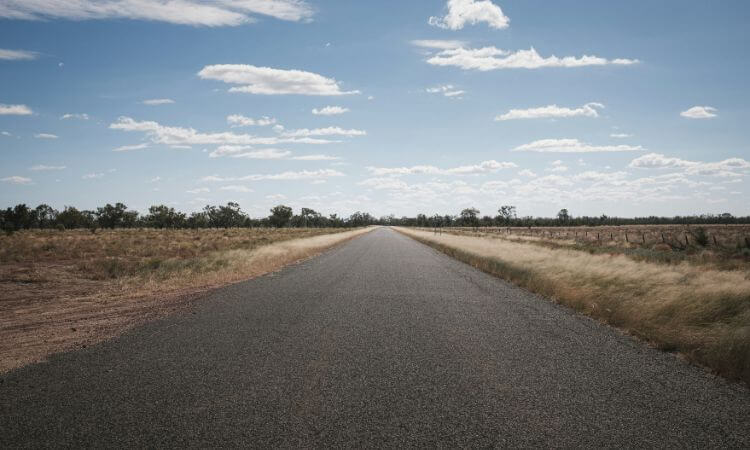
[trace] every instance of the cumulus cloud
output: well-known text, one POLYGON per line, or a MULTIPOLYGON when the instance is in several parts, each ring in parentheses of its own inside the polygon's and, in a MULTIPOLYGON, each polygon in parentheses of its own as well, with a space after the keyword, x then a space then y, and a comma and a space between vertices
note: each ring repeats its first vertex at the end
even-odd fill
POLYGON ((317 115, 324 115, 326 116, 343 114, 350 111, 348 108, 337 106, 327 106, 319 109, 317 108, 312 109, 312 114, 317 115))
POLYGON ((510 19, 505 15, 500 7, 489 0, 448 0, 447 5, 447 14, 442 17, 429 17, 428 24, 450 30, 461 30, 466 24, 473 25, 482 22, 487 23, 491 28, 502 29, 509 27, 510 19))
POLYGON ((548 152, 553 153, 581 153, 604 152, 615 152, 640 151, 644 150, 641 146, 619 145, 608 145, 600 146, 584 143, 576 139, 544 139, 521 145, 513 149, 513 151, 548 152))
POLYGON ((296 156, 289 159, 295 160, 306 161, 332 161, 339 160, 342 158, 323 154, 313 154, 311 155, 296 156))
POLYGON ((124 117, 109 125, 109 129, 145 133, 154 143, 175 146, 204 145, 275 145, 287 143, 316 144, 327 144, 335 141, 305 137, 301 138, 289 137, 264 137, 247 134, 238 134, 230 132, 210 133, 201 133, 192 128, 164 126, 154 121, 137 121, 129 117, 124 117))
POLYGON ((512 109, 506 113, 495 117, 495 121, 502 121, 524 119, 557 118, 584 117, 590 117, 595 118, 599 117, 598 109, 604 109, 604 104, 591 102, 584 105, 578 108, 574 108, 560 107, 554 104, 548 106, 525 109, 512 109))
POLYGON ((32 184, 32 179, 26 177, 20 176, 10 176, 0 179, 0 180, 7 183, 21 185, 25 185, 32 184))
POLYGON ((144 149, 149 147, 149 143, 140 143, 142 144, 128 145, 124 145, 116 148, 111 151, 116 152, 130 151, 144 149))
POLYGON ((174 104, 175 102, 174 100, 167 98, 158 98, 154 99, 150 99, 144 100, 141 103, 145 105, 152 106, 157 106, 169 104, 174 104))
POLYGON ((466 45, 466 41, 454 40, 414 40, 410 42, 415 46, 424 48, 444 50, 464 47, 466 45))
POLYGON ((450 84, 446 84, 448 85, 444 85, 426 89, 426 92, 430 93, 441 94, 446 97, 453 97, 458 98, 466 92, 456 88, 450 84))
POLYGON ((252 159, 281 159, 291 155, 290 151, 272 148, 254 149, 250 146, 232 145, 222 145, 210 153, 209 157, 214 158, 228 156, 226 157, 252 159))
POLYGON ((282 133, 282 136, 287 137, 299 137, 322 136, 345 136, 349 137, 356 136, 363 136, 367 134, 365 130, 349 129, 343 129, 339 127, 325 127, 327 128, 307 129, 301 129, 286 131, 282 133))
POLYGON ((33 20, 61 19, 74 20, 123 19, 157 21, 183 25, 202 26, 236 26, 256 21, 252 15, 263 15, 287 21, 309 21, 315 12, 304 0, 219 0, 208 2, 197 0, 177 0, 145 2, 141 0, 81 0, 62 2, 55 0, 6 0, 0 4, 0 17, 12 19, 33 20))
POLYGON ((31 167, 30 166, 29 170, 34 171, 57 171, 66 169, 66 166, 60 166, 40 165, 36 165, 31 167))
POLYGON ((680 113, 681 116, 686 118, 693 119, 706 119, 713 118, 717 116, 717 109, 713 107, 707 106, 694 106, 680 113))
POLYGON ((42 139, 57 139, 59 138, 57 135, 48 133, 38 133, 34 135, 35 138, 42 139))
POLYGON ((503 169, 516 168, 517 164, 510 162, 500 162, 493 160, 488 160, 475 165, 469 165, 456 167, 447 169, 443 169, 429 165, 420 165, 409 167, 383 168, 379 167, 367 167, 367 170, 373 175, 377 177, 384 176, 395 176, 419 174, 442 175, 471 175, 496 172, 503 169))
POLYGON ((563 67, 568 68, 573 67, 615 65, 626 65, 637 64, 637 60, 619 58, 610 60, 605 58, 586 55, 579 57, 568 56, 560 58, 554 55, 547 57, 542 57, 534 48, 512 52, 491 46, 477 49, 463 48, 463 47, 447 49, 441 51, 427 59, 428 64, 439 66, 452 66, 467 70, 489 71, 503 69, 534 69, 552 67, 563 67))
MULTIPOLYGON (((0 60, 8 60, 12 61, 23 60, 33 60, 38 58, 38 53, 24 50, 20 50, 0 49, 0 60)), ((2 6, 0 6, 0 11, 2 11, 2 6)))
POLYGON ((84 113, 66 113, 61 116, 60 119, 61 120, 77 119, 80 120, 89 120, 90 118, 88 114, 84 113))
POLYGON ((258 119, 255 119, 241 115, 231 115, 227 117, 227 121, 232 127, 259 126, 266 126, 273 125, 277 123, 277 119, 264 116, 258 119))
POLYGON ((359 91, 342 91, 337 80, 314 73, 298 70, 287 70, 241 64, 206 65, 198 74, 199 78, 221 81, 228 84, 238 85, 229 89, 230 92, 237 92, 254 94, 273 95, 292 94, 318 96, 334 96, 359 94, 359 91))
POLYGON ((30 115, 34 113, 28 106, 20 104, 13 105, 7 104, 0 104, 0 115, 30 115))
POLYGON ((524 176, 526 177, 533 178, 537 176, 537 174, 532 171, 528 169, 524 169, 518 172, 519 177, 520 176, 524 176))
POLYGON ((320 169, 322 170, 310 171, 306 170, 302 171, 288 171, 276 174, 256 174, 239 177, 233 177, 207 176, 202 178, 201 181, 206 182, 225 182, 248 181, 281 180, 279 181, 323 179, 333 177, 340 177, 345 175, 338 171, 330 169, 320 169))
POLYGON ((750 162, 741 158, 730 158, 716 162, 706 162, 685 160, 677 157, 668 157, 662 154, 654 153, 649 153, 633 160, 628 166, 632 168, 645 169, 676 169, 684 171, 684 173, 691 175, 717 176, 724 177, 740 177, 750 171, 750 162))

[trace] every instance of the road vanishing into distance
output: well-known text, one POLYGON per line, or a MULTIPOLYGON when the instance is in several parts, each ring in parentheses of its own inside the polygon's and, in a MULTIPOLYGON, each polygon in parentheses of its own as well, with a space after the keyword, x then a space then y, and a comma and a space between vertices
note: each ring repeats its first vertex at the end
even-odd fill
POLYGON ((285 447, 393 447, 397 446, 486 447, 750 447, 750 391, 625 336, 616 331, 459 262, 387 228, 380 228, 319 256, 276 273, 213 291, 184 312, 137 328, 113 340, 0 375, 0 447, 285 447))

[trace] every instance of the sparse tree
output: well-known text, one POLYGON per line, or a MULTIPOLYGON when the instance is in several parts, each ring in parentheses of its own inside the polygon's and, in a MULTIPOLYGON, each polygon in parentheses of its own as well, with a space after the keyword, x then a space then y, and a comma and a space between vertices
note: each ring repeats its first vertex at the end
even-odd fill
POLYGON ((292 217, 293 213, 292 208, 284 205, 278 205, 270 210, 271 214, 269 217, 269 220, 272 225, 277 228, 282 228, 289 222, 292 217))

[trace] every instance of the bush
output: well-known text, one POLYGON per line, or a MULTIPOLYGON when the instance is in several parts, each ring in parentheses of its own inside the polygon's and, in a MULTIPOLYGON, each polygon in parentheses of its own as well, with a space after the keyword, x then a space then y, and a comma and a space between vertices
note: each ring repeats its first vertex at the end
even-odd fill
POLYGON ((709 241, 709 237, 706 231, 703 227, 699 227, 692 233, 697 244, 704 247, 708 245, 709 241))

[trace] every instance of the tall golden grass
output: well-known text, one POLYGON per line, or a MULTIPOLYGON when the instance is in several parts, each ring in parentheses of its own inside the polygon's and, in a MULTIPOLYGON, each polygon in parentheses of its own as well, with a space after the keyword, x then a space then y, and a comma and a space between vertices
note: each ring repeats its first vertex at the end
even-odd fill
POLYGON ((208 289, 258 276, 311 256, 368 231, 370 229, 239 229, 215 230, 122 230, 90 232, 86 231, 26 231, 0 237, 0 372, 42 359, 52 353, 91 344, 116 335, 137 324, 169 313, 184 306, 187 300, 208 289))
POLYGON ((635 260, 622 254, 597 254, 564 247, 556 248, 515 240, 444 233, 438 234, 422 230, 397 228, 403 233, 487 272, 501 277, 532 291, 546 296, 614 326, 622 328, 664 350, 679 352, 691 361, 704 365, 729 378, 743 380, 750 384, 750 269, 720 270, 687 262, 668 265, 635 260))

